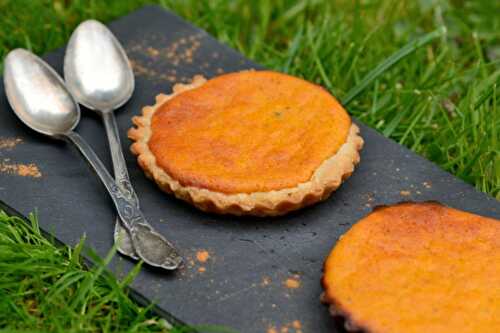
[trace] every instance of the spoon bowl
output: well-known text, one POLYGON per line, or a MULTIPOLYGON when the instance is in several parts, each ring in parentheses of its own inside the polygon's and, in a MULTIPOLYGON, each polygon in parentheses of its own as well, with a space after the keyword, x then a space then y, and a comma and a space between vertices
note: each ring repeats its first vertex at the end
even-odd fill
POLYGON ((77 125, 80 119, 80 111, 79 107, 56 72, 42 60, 27 50, 21 49, 15 49, 9 53, 5 60, 4 83, 7 98, 17 116, 29 127, 38 132, 53 137, 59 138, 63 135, 72 131, 77 125))
POLYGON ((125 52, 117 39, 106 26, 96 20, 88 20, 81 23, 73 33, 68 44, 64 61, 65 80, 68 88, 73 94, 78 102, 90 109, 105 112, 109 112, 119 107, 129 100, 134 90, 135 81, 132 69, 125 52))

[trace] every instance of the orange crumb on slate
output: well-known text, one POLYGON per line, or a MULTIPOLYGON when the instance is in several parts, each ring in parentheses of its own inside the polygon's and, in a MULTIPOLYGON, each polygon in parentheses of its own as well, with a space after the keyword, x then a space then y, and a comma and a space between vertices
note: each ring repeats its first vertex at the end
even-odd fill
POLYGON ((402 190, 404 191, 400 191, 400 195, 403 196, 410 196, 411 194, 411 192, 406 190, 402 190))
POLYGON ((22 139, 20 138, 0 138, 0 149, 11 149, 15 147, 18 144, 22 142, 22 139))
POLYGON ((266 276, 267 277, 263 277, 261 284, 263 286, 268 286, 271 282, 270 278, 266 276))
POLYGON ((300 321, 298 320, 294 320, 293 322, 287 323, 283 325, 271 326, 268 329, 267 333, 302 333, 302 326, 300 321))
POLYGON ((209 252, 205 250, 201 250, 196 253, 196 257, 199 262, 204 263, 210 258, 209 252))
POLYGON ((296 289, 300 287, 300 281, 297 279, 292 278, 288 278, 285 282, 286 287, 292 289, 296 289))
POLYGON ((28 164, 12 164, 8 163, 4 162, 0 162, 0 172, 4 173, 13 174, 24 177, 27 177, 40 178, 42 175, 39 169, 36 165, 32 163, 28 164))
MULTIPOLYGON (((155 48, 149 45, 151 41, 146 40, 138 42, 133 42, 126 46, 127 51, 131 60, 134 71, 138 76, 142 76, 161 81, 176 82, 180 81, 171 73, 166 73, 161 70, 155 70, 155 64, 162 64, 161 68, 166 67, 162 65, 168 64, 167 68, 171 70, 179 65, 193 63, 198 50, 201 46, 201 40, 204 34, 196 34, 185 38, 181 38, 164 46, 155 48)), ((153 40, 158 38, 152 38, 153 40)))
POLYGON ((159 55, 159 51, 156 49, 152 47, 148 47, 146 50, 149 55, 153 57, 155 57, 159 55))
POLYGON ((206 271, 206 268, 202 266, 203 267, 199 267, 198 270, 201 274, 202 273, 206 271))

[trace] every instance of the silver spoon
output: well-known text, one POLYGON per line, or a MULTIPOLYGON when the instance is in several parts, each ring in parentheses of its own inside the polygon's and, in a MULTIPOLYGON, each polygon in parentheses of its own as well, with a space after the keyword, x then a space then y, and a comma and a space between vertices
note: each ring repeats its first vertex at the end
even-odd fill
POLYGON ((8 100, 16 115, 29 127, 38 132, 57 139, 64 139, 74 144, 94 169, 108 191, 124 224, 131 234, 136 251, 140 258, 149 265, 170 270, 175 269, 179 266, 182 260, 175 248, 159 234, 153 231, 145 219, 134 196, 122 190, 120 185, 115 182, 90 146, 74 130, 80 119, 80 109, 57 73, 41 59, 24 49, 17 49, 10 52, 5 59, 4 76, 4 85, 8 100))
MULTIPOLYGON (((115 179, 120 186, 138 201, 133 188, 127 186, 130 182, 126 164, 120 142, 117 123, 113 111, 127 102, 133 94, 135 82, 133 72, 125 52, 115 37, 107 27, 95 20, 88 20, 81 23, 74 31, 67 46, 64 62, 64 75, 66 83, 68 89, 79 103, 98 113, 103 119, 108 140, 113 164, 115 179)), ((115 224, 114 238, 118 251, 124 255, 138 259, 130 235, 117 217, 115 224)))

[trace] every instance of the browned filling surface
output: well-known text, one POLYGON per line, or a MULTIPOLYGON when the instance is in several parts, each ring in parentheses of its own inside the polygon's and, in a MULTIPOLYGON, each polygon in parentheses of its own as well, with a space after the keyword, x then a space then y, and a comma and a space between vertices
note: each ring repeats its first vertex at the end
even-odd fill
POLYGON ((334 97, 321 87, 295 77, 271 71, 247 71, 223 75, 208 81, 201 86, 182 93, 167 101, 156 110, 151 123, 152 133, 148 144, 159 166, 184 186, 193 186, 230 194, 241 193, 264 192, 294 187, 309 180, 321 163, 335 154, 346 140, 351 123, 350 117, 334 97))

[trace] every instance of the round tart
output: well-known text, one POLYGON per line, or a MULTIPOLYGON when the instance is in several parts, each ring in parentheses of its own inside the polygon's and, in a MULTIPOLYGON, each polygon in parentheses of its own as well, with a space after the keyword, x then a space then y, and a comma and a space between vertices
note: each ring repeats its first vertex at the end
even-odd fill
POLYGON ((280 215, 327 198, 353 171, 354 167, 359 161, 359 151, 363 144, 358 128, 335 98, 321 87, 295 77, 271 71, 245 71, 222 75, 208 81, 197 75, 190 84, 176 84, 171 95, 159 94, 155 105, 143 108, 142 115, 133 118, 134 127, 130 129, 128 135, 134 142, 131 149, 147 176, 155 180, 161 189, 191 203, 204 211, 240 215, 280 215))
POLYGON ((345 317, 347 329, 352 331, 377 332, 500 332, 500 221, 449 208, 437 203, 406 203, 388 207, 379 208, 352 227, 338 242, 326 261, 322 283, 325 290, 321 299, 330 305, 330 313, 345 317))

